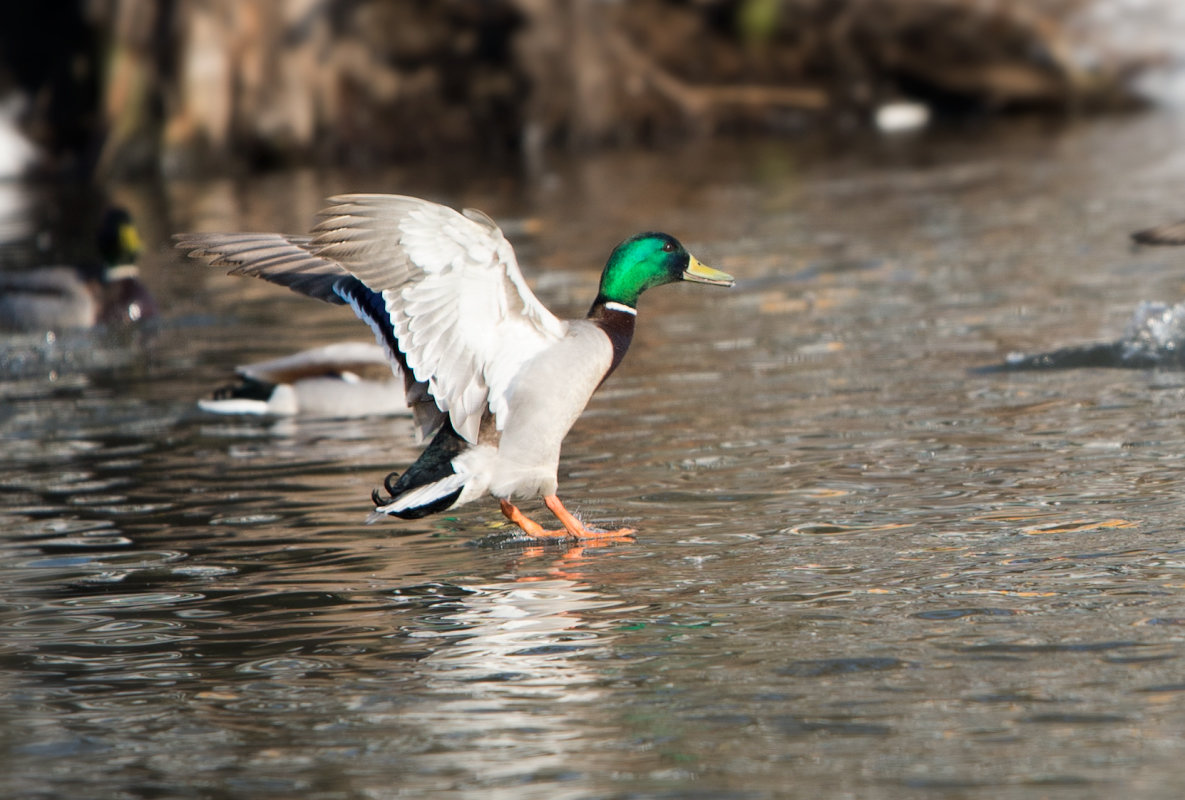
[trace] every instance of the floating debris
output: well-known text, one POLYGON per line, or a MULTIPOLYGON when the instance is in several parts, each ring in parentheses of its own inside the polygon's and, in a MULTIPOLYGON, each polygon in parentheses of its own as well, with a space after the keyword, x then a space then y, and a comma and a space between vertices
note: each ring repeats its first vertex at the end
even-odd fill
POLYGON ((1141 245, 1162 246, 1168 246, 1185 245, 1185 220, 1132 232, 1131 237, 1134 242, 1141 245))
POLYGON ((1157 301, 1145 301, 1140 304, 1129 321, 1121 338, 1117 341, 1074 346, 1036 354, 1013 353, 1007 356, 1003 364, 982 368, 982 372, 1080 368, 1089 367, 1141 369, 1185 369, 1185 302, 1172 305, 1157 301))

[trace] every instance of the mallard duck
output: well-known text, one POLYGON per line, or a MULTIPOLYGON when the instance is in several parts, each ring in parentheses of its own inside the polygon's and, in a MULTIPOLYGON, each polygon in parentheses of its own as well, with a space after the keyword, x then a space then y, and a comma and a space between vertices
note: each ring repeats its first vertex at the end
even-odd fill
POLYGON ((156 315, 156 306, 151 294, 138 277, 138 268, 134 265, 141 249, 139 236, 128 212, 121 208, 112 208, 104 214, 97 233, 97 242, 101 262, 76 266, 46 266, 25 270, 0 272, 0 329, 12 332, 41 332, 137 322, 156 315))
POLYGON ((28 104, 27 97, 17 92, 12 92, 0 100, 0 181, 18 179, 34 171, 42 159, 42 152, 22 131, 18 121, 25 111, 28 104))
POLYGON ((239 383, 216 390, 213 398, 198 401, 199 407, 211 413, 346 418, 410 413, 402 395, 402 379, 393 373, 384 349, 372 342, 342 342, 305 350, 289 356, 236 367, 239 383))
POLYGON ((557 468, 562 441, 598 387, 620 363, 633 335, 639 296, 649 288, 682 280, 731 287, 734 278, 700 263, 671 235, 652 232, 633 235, 614 248, 601 276, 598 294, 584 320, 559 320, 528 289, 511 246, 493 220, 472 208, 462 212, 414 197, 354 193, 332 198, 308 237, 268 233, 195 233, 176 236, 178 247, 232 273, 258 277, 331 303, 349 305, 370 327, 403 377, 407 401, 423 437, 433 437, 419 458, 401 475, 392 472, 384 481, 386 496, 374 491, 375 514, 414 519, 474 501, 488 493, 499 500, 502 513, 530 537, 590 539, 630 534, 631 530, 601 531, 589 528, 568 511, 557 496, 557 468), (541 496, 563 530, 546 530, 512 503, 512 498, 541 496))

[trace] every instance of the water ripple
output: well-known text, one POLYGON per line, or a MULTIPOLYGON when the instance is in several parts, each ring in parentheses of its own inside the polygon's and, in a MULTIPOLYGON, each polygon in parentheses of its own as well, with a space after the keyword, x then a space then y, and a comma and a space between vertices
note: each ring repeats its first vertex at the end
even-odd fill
POLYGON ((48 601, 47 607, 63 608, 68 609, 81 608, 153 609, 202 600, 206 596, 196 592, 166 592, 163 591, 127 594, 106 594, 78 597, 69 597, 48 601))

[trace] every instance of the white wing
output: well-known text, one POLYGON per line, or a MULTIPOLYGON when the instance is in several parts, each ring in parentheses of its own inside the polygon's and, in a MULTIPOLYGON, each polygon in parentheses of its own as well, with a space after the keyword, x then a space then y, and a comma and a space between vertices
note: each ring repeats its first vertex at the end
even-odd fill
POLYGON ((448 414, 457 433, 474 443, 486 408, 494 414, 499 429, 504 421, 515 376, 524 363, 564 336, 568 327, 543 306, 526 285, 510 245, 496 225, 480 212, 467 211, 464 215, 447 207, 416 198, 388 195, 345 195, 332 198, 315 229, 308 249, 318 258, 338 264, 383 297, 399 345, 416 380, 425 382, 438 407, 448 414))
MULTIPOLYGON (((567 327, 537 300, 522 277, 512 248, 495 223, 479 211, 460 212, 419 198, 392 195, 358 194, 333 197, 309 237, 274 234, 184 234, 176 237, 178 246, 234 273, 258 277, 333 303, 347 302, 338 282, 352 275, 383 299, 388 320, 374 320, 372 312, 349 301, 361 317, 373 325, 389 326, 413 378, 407 384, 408 404, 417 409, 425 400, 424 387, 440 412, 447 413, 457 433, 475 443, 485 410, 492 412, 499 430, 504 423, 515 378, 523 364, 566 335, 567 327)), ((437 414, 416 412, 426 434, 439 424, 437 414)))

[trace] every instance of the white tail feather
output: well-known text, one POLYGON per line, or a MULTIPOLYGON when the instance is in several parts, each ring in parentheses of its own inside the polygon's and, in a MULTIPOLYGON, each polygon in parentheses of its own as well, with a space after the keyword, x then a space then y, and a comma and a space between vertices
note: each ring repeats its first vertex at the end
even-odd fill
POLYGON ((376 507, 375 514, 392 514, 427 505, 459 490, 464 486, 467 476, 462 474, 452 474, 438 481, 425 485, 404 493, 388 504, 376 507))

